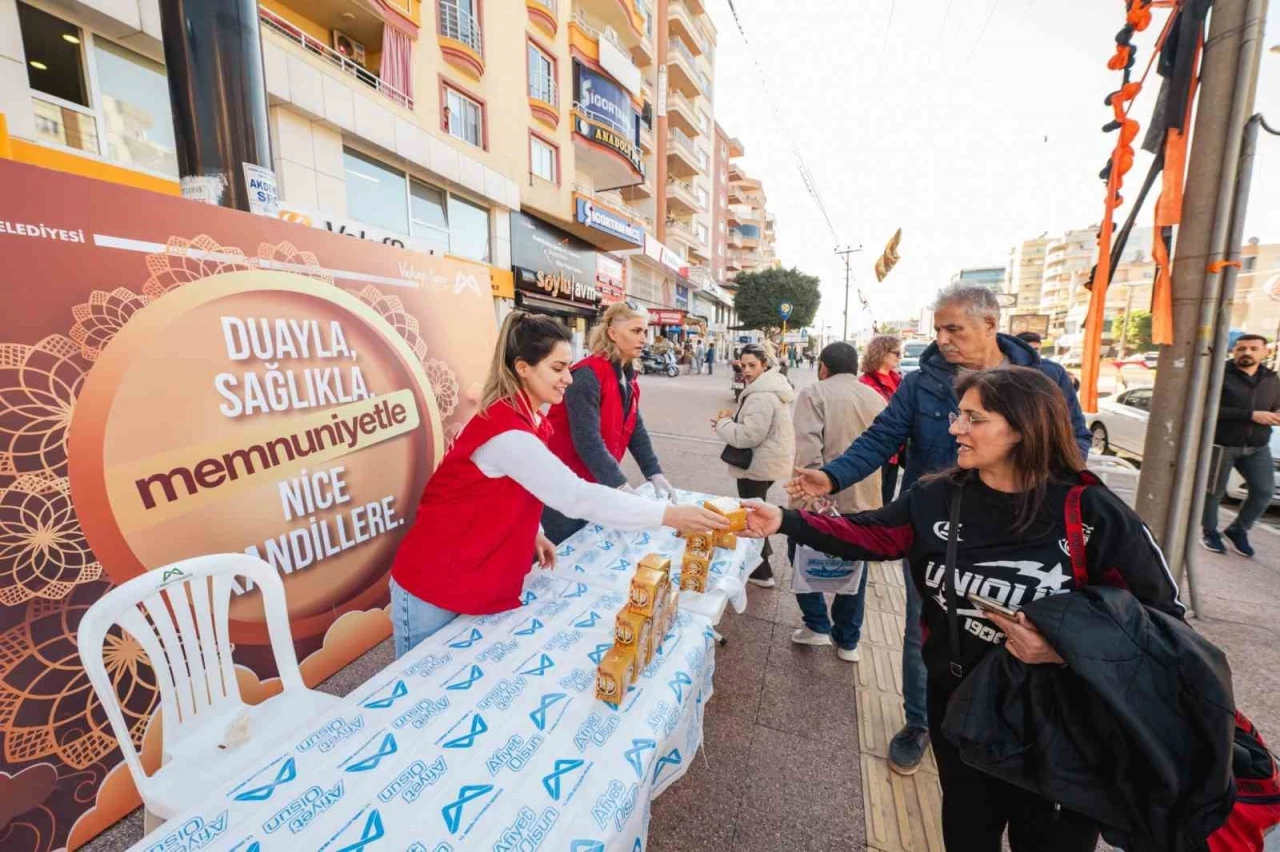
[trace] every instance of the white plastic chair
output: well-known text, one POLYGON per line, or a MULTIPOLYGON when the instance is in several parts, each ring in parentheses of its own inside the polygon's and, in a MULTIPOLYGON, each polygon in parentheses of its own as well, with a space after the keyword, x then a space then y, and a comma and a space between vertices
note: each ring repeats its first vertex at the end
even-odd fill
POLYGON ((330 710, 340 699, 305 688, 292 642, 283 584, 276 570, 266 563, 247 554, 220 554, 192 558, 150 571, 108 592, 85 613, 78 629, 78 648, 87 676, 106 712, 145 807, 147 832, 211 795, 217 787, 263 755, 264 743, 273 746, 309 719, 330 710), (163 719, 162 766, 151 776, 145 774, 102 657, 105 637, 116 626, 131 634, 147 652, 160 690, 163 719), (284 691, 256 705, 246 705, 241 697, 232 660, 228 615, 233 581, 247 579, 261 591, 269 637, 284 691))
POLYGON ((1134 464, 1122 458, 1104 455, 1090 451, 1088 458, 1087 467, 1094 473, 1131 508, 1135 506, 1140 471, 1134 464))

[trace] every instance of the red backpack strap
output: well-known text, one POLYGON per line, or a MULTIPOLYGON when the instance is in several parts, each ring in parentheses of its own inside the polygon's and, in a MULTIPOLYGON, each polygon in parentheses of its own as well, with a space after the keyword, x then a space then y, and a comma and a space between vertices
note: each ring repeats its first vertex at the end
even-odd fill
POLYGON ((1085 484, 1076 485, 1069 490, 1065 508, 1065 520, 1068 549, 1076 588, 1080 589, 1088 585, 1088 576, 1086 554, 1086 546, 1081 509, 1082 493, 1092 484, 1086 480, 1085 484))

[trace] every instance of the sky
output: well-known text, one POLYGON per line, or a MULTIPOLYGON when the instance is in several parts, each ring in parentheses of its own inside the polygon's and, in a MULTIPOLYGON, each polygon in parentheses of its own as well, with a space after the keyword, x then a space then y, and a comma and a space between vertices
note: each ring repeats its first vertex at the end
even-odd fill
MULTIPOLYGON (((745 146, 745 171, 764 182, 769 210, 777 215, 778 251, 782 262, 823 279, 823 304, 815 324, 838 334, 843 322, 844 264, 833 252, 836 244, 864 247, 852 257, 853 285, 865 293, 877 321, 913 318, 962 267, 1007 265, 1010 248, 1025 239, 1098 224, 1103 211, 1104 185, 1098 178, 1116 140, 1100 128, 1113 117, 1102 101, 1122 80, 1105 66, 1125 17, 1121 0, 792 0, 734 0, 747 41, 734 23, 728 0, 705 0, 717 31, 715 119, 745 146), (876 283, 873 268, 885 242, 902 227, 901 261, 883 283, 876 283), (796 150, 807 166, 833 226, 828 225, 801 179, 796 150)), ((1246 235, 1280 243, 1280 137, 1261 136, 1246 235)), ((1264 52, 1256 107, 1280 126, 1280 53, 1264 52)), ((1152 27, 1137 37, 1139 76, 1167 12, 1157 11, 1152 27)), ((1144 129, 1160 83, 1154 71, 1134 112, 1144 129)), ((1141 150, 1121 194, 1135 197, 1151 161, 1141 150)), ((849 332, 871 326, 854 293, 850 299, 849 332)), ((1280 12, 1272 12, 1263 49, 1280 43, 1280 12)), ((1150 223, 1149 206, 1139 216, 1139 224, 1150 223)))

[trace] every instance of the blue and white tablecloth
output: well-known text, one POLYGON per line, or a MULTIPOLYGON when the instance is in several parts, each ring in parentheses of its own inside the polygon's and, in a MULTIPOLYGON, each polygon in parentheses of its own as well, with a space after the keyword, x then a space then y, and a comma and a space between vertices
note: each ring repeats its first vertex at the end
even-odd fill
MULTIPOLYGON (((707 618, 683 610, 654 660, 617 710, 594 699, 594 673, 600 657, 611 645, 615 614, 624 602, 624 591, 594 583, 600 572, 578 580, 536 570, 527 581, 523 607, 493 616, 461 617, 345 698, 332 714, 300 724, 294 741, 250 746, 263 750, 260 763, 212 791, 204 805, 172 821, 133 847, 148 852, 303 852, 518 850, 550 852, 636 852, 645 848, 651 799, 685 772, 702 740, 703 709, 712 692, 714 633, 707 618)), ((609 538, 597 532, 586 537, 596 546, 609 538)))

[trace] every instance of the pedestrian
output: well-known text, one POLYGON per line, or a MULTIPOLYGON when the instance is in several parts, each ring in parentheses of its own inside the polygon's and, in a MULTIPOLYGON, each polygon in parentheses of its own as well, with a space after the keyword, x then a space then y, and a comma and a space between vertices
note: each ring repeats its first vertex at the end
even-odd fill
POLYGON ((815 356, 812 350, 810 350, 807 356, 809 363, 810 369, 813 369, 815 365, 815 356))
MULTIPOLYGON (((721 457, 728 464, 730 475, 736 479, 739 497, 763 499, 774 482, 787 477, 791 472, 795 439, 791 405, 795 400, 795 391, 762 344, 751 343, 743 347, 739 360, 746 385, 741 394, 738 410, 732 417, 722 416, 713 421, 714 432, 728 445, 721 457)), ((773 551, 767 540, 763 547, 762 560, 748 578, 751 583, 764 587, 776 586, 769 559, 773 551)))
MULTIPOLYGON (((894 335, 877 335, 868 345, 864 354, 862 382, 877 392, 887 404, 901 384, 902 378, 898 365, 902 356, 902 340, 894 335)), ((883 503, 887 504, 893 500, 896 493, 899 471, 903 456, 902 448, 887 460, 880 470, 883 503)))
MULTIPOLYGON (((1025 612, 1007 617, 969 600, 948 597, 981 594, 1012 610, 1078 588, 1069 560, 1064 573, 1067 499, 1072 487, 1094 480, 1082 476, 1084 456, 1070 424, 1075 418, 1062 391, 1063 378, 1040 369, 1015 366, 966 372, 958 380, 959 407, 950 413, 949 433, 960 448, 955 464, 939 475, 927 477, 882 510, 833 519, 756 503, 749 508, 749 535, 757 537, 782 532, 807 545, 845 559, 881 561, 906 557, 911 587, 924 602, 922 620, 929 632, 922 654, 928 671, 928 719, 939 730, 951 696, 986 655, 1002 645, 1013 658, 1004 667, 1034 666, 1047 677, 1064 662, 1025 612), (959 580, 943 585, 946 573, 959 580)), ((1092 852, 1100 835, 1098 824, 1058 803, 968 766, 955 745, 937 736, 932 743, 941 785, 944 844, 952 852, 999 852, 1006 827, 1012 852, 1092 852)), ((1185 613, 1162 555, 1139 517, 1109 490, 1098 483, 1079 495, 1089 586, 1120 586, 1145 605, 1180 620, 1185 613)), ((1133 789, 1150 782, 1151 769, 1139 763, 1116 763, 1114 783, 1133 789)), ((1109 656, 1099 648, 1096 665, 1122 666, 1124 654, 1109 656)), ((994 700, 1016 697, 1011 677, 994 700)), ((1057 725, 1038 715, 1036 735, 1057 725)), ((1092 743, 1088 754, 1106 750, 1107 743, 1092 743)), ((939 342, 949 342, 944 315, 939 342)))
MULTIPOLYGON (((839 456, 874 420, 885 407, 885 400, 858 380, 858 357, 856 349, 846 342, 833 342, 822 349, 818 369, 818 382, 805 387, 798 394, 794 416, 796 468, 818 468, 839 456)), ((805 626, 792 632, 792 642, 805 645, 836 645, 838 658, 853 663, 859 660, 858 646, 865 609, 865 590, 869 570, 864 567, 857 594, 835 594, 829 615, 824 595, 820 592, 796 593, 805 626)), ((878 476, 874 474, 836 496, 835 507, 844 515, 880 508, 883 504, 878 476)), ((790 501, 792 508, 809 508, 812 502, 802 498, 790 501)), ((788 554, 794 563, 796 543, 788 540, 788 554)))
POLYGON ((708 346, 705 355, 705 360, 708 376, 713 375, 715 361, 717 356, 716 349, 716 345, 713 340, 708 346))
MULTIPOLYGON (((955 465, 958 445, 948 430, 948 416, 957 413, 958 401, 954 387, 957 378, 972 371, 1021 365, 1040 370, 1062 390, 1070 415, 1070 424, 1084 458, 1092 442, 1069 379, 1060 364, 1042 360, 1034 350, 1014 337, 998 333, 1000 305, 991 291, 977 285, 955 284, 941 291, 934 305, 935 341, 920 356, 918 369, 907 374, 883 413, 842 456, 818 471, 799 471, 788 487, 793 496, 817 497, 842 490, 876 472, 906 443, 907 457, 899 493, 904 494, 923 476, 955 465)), ((921 658, 920 599, 913 584, 908 581, 902 672, 906 724, 889 743, 890 767, 902 774, 915 773, 929 743, 925 669, 921 658)))
POLYGON ((1260 335, 1246 333, 1237 339, 1230 361, 1225 368, 1214 441, 1218 464, 1211 489, 1206 496, 1202 520, 1203 546, 1216 553, 1226 553, 1225 538, 1236 552, 1248 558, 1256 553, 1248 539, 1248 532, 1272 502, 1275 488, 1274 464, 1269 445, 1272 427, 1280 426, 1280 379, 1274 371, 1262 364, 1267 355, 1269 341, 1260 335), (1222 533, 1218 533, 1219 507, 1233 469, 1239 471, 1246 485, 1247 497, 1236 519, 1222 533))
POLYGON ((726 527, 720 517, 700 506, 655 501, 583 480, 566 467, 547 447, 548 421, 538 413, 543 406, 559 404, 573 381, 571 334, 552 319, 516 310, 505 319, 483 393, 481 411, 470 420, 425 487, 413 525, 401 543, 392 565, 391 610, 397 658, 461 614, 484 615, 519 607, 523 581, 535 559, 545 568, 554 565, 555 545, 538 530, 544 504, 568 516, 585 518, 621 530, 641 530, 664 524, 690 532, 726 527))
POLYGON ((1032 348, 1035 352, 1040 353, 1042 346, 1042 340, 1041 335, 1033 331, 1024 331, 1016 335, 1017 338, 1025 343, 1032 348))
MULTIPOLYGON (((628 450, 660 499, 674 499, 674 491, 663 473, 640 411, 640 388, 634 363, 643 349, 649 314, 631 299, 610 305, 590 335, 590 354, 572 366, 573 380, 562 400, 551 408, 546 417, 553 432, 547 443, 552 452, 580 477, 613 488, 629 488, 627 477, 619 464, 628 450)), ((549 505, 542 518, 544 533, 557 545, 586 525, 582 515, 567 515, 549 505)))
POLYGON ((695 348, 691 341, 686 341, 682 360, 686 367, 686 375, 693 375, 697 361, 695 348))
POLYGON ((707 350, 705 343, 700 338, 694 351, 694 360, 697 375, 701 375, 705 364, 707 360, 706 358, 707 350))

